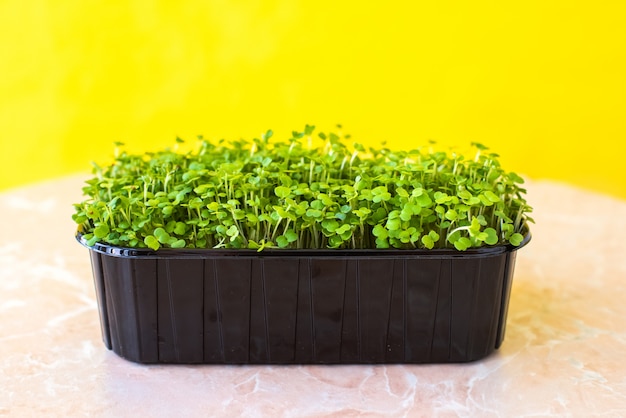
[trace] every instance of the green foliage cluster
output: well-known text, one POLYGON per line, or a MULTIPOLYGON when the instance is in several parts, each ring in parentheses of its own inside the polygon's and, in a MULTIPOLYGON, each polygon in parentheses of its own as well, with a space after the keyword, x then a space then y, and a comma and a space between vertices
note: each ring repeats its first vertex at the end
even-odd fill
POLYGON ((177 248, 245 248, 261 250, 265 248, 349 249, 386 248, 411 249, 455 248, 459 250, 502 244, 520 245, 531 208, 524 199, 523 178, 501 168, 496 154, 479 144, 473 144, 476 154, 472 157, 432 150, 432 144, 409 151, 393 151, 384 147, 366 148, 359 144, 345 145, 349 136, 321 132, 314 138, 314 127, 307 125, 303 132, 294 131, 288 140, 271 142, 272 131, 267 131, 260 139, 213 142, 200 138, 200 145, 195 151, 184 153, 171 149, 135 156, 117 148, 114 162, 104 168, 94 164, 94 175, 83 189, 86 200, 75 205, 73 217, 89 246, 100 242, 122 247, 177 248))

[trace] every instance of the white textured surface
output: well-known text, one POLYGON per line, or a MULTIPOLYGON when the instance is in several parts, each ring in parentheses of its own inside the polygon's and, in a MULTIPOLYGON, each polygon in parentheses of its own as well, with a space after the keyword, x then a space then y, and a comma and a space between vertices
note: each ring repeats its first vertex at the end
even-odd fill
POLYGON ((0 198, 0 416, 263 416, 282 417, 333 416, 349 417, 390 416, 474 416, 497 417, 526 416, 626 416, 626 262, 623 249, 626 241, 626 202, 554 183, 534 182, 527 185, 537 224, 532 227, 533 241, 518 253, 505 342, 497 353, 481 361, 465 365, 387 366, 141 366, 126 361, 107 351, 102 342, 87 250, 75 243, 71 204, 80 200, 83 177, 73 177, 4 192, 0 198), (585 225, 586 231, 576 231, 577 225, 585 225))

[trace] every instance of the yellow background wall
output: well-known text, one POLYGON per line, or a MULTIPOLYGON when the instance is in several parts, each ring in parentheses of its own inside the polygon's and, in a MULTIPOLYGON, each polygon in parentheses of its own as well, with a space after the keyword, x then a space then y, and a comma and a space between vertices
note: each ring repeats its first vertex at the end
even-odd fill
POLYGON ((176 135, 191 139, 198 133, 210 137, 252 137, 271 127, 279 136, 310 123, 328 129, 341 122, 354 138, 369 144, 385 140, 395 148, 434 139, 445 144, 484 143, 502 155, 504 167, 535 178, 553 178, 626 198, 626 178, 623 159, 626 149, 626 3, 608 0, 591 2, 530 0, 525 2, 481 1, 399 1, 379 2, 314 0, 108 1, 2 0, 0 8, 0 189, 90 168, 90 160, 102 160, 111 155, 113 141, 125 141, 133 151, 171 145, 176 135))

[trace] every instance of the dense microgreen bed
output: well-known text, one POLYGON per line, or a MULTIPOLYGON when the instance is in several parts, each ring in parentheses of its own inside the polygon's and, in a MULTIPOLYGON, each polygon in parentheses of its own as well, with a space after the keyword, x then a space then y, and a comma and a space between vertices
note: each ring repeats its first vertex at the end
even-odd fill
POLYGON ((259 139, 212 142, 201 138, 195 151, 183 152, 169 149, 137 156, 116 148, 115 160, 104 168, 94 164, 94 175, 83 190, 86 200, 75 205, 74 219, 89 246, 99 242, 125 247, 174 248, 309 248, 357 249, 372 248, 454 248, 458 250, 502 244, 520 245, 531 208, 526 201, 522 178, 501 168, 498 157, 481 144, 473 144, 475 155, 468 157, 455 153, 434 150, 431 144, 408 151, 396 151, 381 147, 366 148, 358 144, 348 144, 350 138, 333 133, 313 135, 314 127, 307 125, 303 132, 293 132, 291 138, 281 141, 272 139, 270 130, 259 139))

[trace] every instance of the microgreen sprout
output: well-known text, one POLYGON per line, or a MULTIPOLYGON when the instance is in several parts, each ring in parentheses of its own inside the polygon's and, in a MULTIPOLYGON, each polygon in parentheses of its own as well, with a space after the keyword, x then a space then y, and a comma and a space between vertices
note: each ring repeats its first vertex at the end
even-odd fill
POLYGON ((526 203, 522 177, 501 168, 497 155, 481 144, 474 143, 475 154, 471 158, 434 149, 433 144, 406 152, 347 143, 349 136, 338 133, 320 133, 314 138, 315 126, 307 125, 302 132, 296 131, 285 141, 275 140, 271 129, 253 141, 209 141, 200 137, 197 151, 181 153, 177 147, 143 155, 129 154, 117 142, 114 161, 108 166, 93 165, 94 177, 88 180, 83 190, 86 200, 75 205, 73 217, 88 245, 100 242, 118 246, 142 248, 244 248, 260 250, 267 248, 306 248, 359 249, 380 248, 413 249, 454 248, 461 251, 470 248, 507 244, 518 246, 523 241, 532 208, 526 203))

